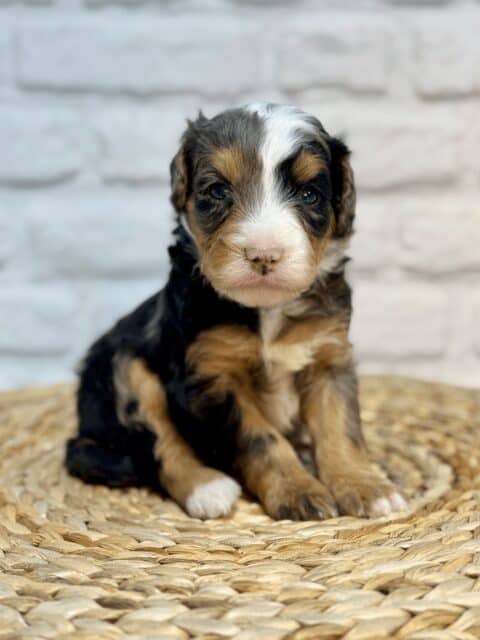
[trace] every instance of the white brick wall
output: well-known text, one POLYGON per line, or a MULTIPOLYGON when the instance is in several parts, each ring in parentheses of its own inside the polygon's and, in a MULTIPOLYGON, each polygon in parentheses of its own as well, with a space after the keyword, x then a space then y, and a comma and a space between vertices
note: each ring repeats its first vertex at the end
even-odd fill
POLYGON ((71 378, 75 364, 92 338, 163 283, 167 272, 166 249, 172 218, 168 202, 168 167, 186 118, 194 116, 200 107, 210 116, 222 108, 255 99, 293 102, 315 113, 332 133, 343 133, 352 149, 359 190, 358 219, 349 274, 356 290, 353 336, 362 371, 387 371, 480 386, 480 50, 480 2, 473 0, 300 0, 295 3, 273 0, 0 0, 0 387, 71 378))

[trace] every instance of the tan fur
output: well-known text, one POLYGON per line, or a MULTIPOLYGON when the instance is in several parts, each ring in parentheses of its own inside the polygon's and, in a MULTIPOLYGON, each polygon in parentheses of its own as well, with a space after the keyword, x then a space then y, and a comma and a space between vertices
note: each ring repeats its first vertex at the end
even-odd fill
POLYGON ((221 175, 228 182, 233 185, 239 185, 253 175, 258 166, 259 161, 254 152, 243 149, 239 147, 232 146, 216 149, 210 157, 211 164, 221 175))
POLYGON ((261 401, 264 408, 264 412, 270 423, 283 433, 289 434, 298 421, 300 407, 299 400, 299 396, 296 388, 294 376, 282 367, 274 364, 266 364, 265 369, 265 374, 267 382, 263 391, 261 401))
POLYGON ((336 317, 330 318, 313 318, 291 321, 286 320, 280 332, 274 340, 265 344, 263 353, 267 361, 281 366, 290 373, 296 373, 304 369, 315 361, 320 359, 331 364, 338 364, 348 358, 350 349, 347 337, 347 325, 345 319, 336 317))
POLYGON ((128 364, 128 382, 131 394, 138 400, 138 416, 158 436, 154 449, 154 454, 159 463, 159 471, 160 481, 169 494, 181 505, 185 507, 187 500, 199 486, 203 485, 223 476, 218 472, 206 466, 200 462, 190 447, 179 434, 169 416, 165 391, 158 377, 149 370, 143 360, 139 358, 134 358, 128 364))
POLYGON ((116 402, 116 411, 120 422, 126 426, 128 423, 128 417, 126 410, 128 404, 133 398, 129 380, 129 369, 131 361, 127 356, 116 354, 113 360, 113 374, 116 402))
POLYGON ((264 361, 269 390, 264 393, 264 405, 271 420, 284 432, 289 432, 298 421, 299 409, 299 396, 295 381, 295 375, 303 370, 315 361, 342 362, 349 359, 350 347, 347 338, 348 320, 342 317, 324 318, 307 315, 311 309, 307 302, 296 301, 284 307, 263 311, 261 315, 262 357, 264 361))
POLYGON ((235 383, 235 395, 241 411, 240 434, 240 441, 253 441, 257 438, 262 438, 269 443, 265 451, 256 452, 247 448, 243 451, 241 443, 237 463, 245 485, 261 502, 268 514, 276 518, 289 518, 296 519, 301 513, 304 517, 308 508, 324 517, 335 515, 335 507, 331 496, 327 489, 305 470, 292 446, 285 437, 278 432, 277 425, 270 422, 268 418, 268 411, 251 379, 243 378, 235 383))
POLYGON ((393 493, 393 487, 384 474, 377 466, 371 463, 362 437, 360 421, 356 408, 356 389, 348 390, 341 387, 336 378, 335 369, 330 369, 325 363, 321 363, 306 380, 302 405, 303 418, 310 431, 314 447, 314 455, 319 477, 330 489, 341 512, 346 514, 362 516, 372 515, 370 511, 375 500, 393 493))
POLYGON ((305 149, 302 149, 295 159, 292 168, 292 173, 296 181, 302 183, 306 183, 318 176, 322 172, 327 171, 327 166, 324 160, 319 156, 312 153, 305 149))
POLYGON ((194 205, 193 198, 190 198, 187 204, 187 210, 189 225, 195 239, 198 248, 201 266, 202 271, 209 280, 213 281, 218 289, 223 290, 225 287, 224 279, 222 275, 232 259, 232 255, 236 253, 241 255, 243 260, 243 251, 238 247, 236 247, 232 239, 235 235, 239 219, 242 217, 242 213, 234 209, 230 212, 228 218, 217 232, 212 234, 205 233, 198 222, 194 212, 194 205))
POLYGON ((191 344, 187 352, 187 362, 199 377, 211 380, 210 391, 216 393, 225 393, 233 387, 241 388, 241 382, 261 365, 260 356, 260 341, 258 337, 247 329, 236 325, 222 325, 200 333, 196 340, 191 344))

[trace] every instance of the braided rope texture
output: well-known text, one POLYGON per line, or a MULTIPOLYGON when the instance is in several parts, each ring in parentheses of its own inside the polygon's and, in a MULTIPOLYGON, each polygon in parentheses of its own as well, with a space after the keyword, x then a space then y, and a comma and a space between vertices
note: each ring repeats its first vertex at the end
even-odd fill
POLYGON ((237 640, 324 639, 373 640, 396 638, 410 640, 480 639, 480 393, 398 378, 372 377, 361 380, 362 413, 369 448, 410 500, 409 512, 370 521, 344 517, 322 522, 273 522, 256 503, 243 498, 232 518, 204 522, 187 517, 174 503, 145 489, 114 490, 86 485, 68 476, 62 466, 65 440, 75 428, 73 388, 70 384, 0 393, 0 639, 168 640, 233 638, 237 640))

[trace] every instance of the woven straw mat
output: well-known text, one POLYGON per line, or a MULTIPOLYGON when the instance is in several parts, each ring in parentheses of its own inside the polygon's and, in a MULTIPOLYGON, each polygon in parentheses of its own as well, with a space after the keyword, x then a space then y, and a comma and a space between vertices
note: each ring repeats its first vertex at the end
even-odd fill
POLYGON ((0 393, 0 638, 132 639, 230 638, 252 640, 345 638, 349 640, 393 638, 435 640, 480 638, 480 437, 480 393, 397 378, 368 378, 361 381, 361 402, 366 435, 372 452, 411 501, 408 513, 372 520, 341 517, 323 522, 273 522, 254 501, 241 500, 232 518, 204 522, 187 517, 175 504, 146 489, 115 490, 85 485, 67 475, 63 467, 64 441, 75 428, 73 388, 70 384, 0 393))

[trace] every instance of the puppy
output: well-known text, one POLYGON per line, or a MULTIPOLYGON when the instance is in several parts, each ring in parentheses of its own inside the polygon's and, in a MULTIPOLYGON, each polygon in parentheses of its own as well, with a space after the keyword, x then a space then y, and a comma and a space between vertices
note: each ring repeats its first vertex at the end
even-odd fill
POLYGON ((209 519, 230 513, 242 487, 257 498, 273 519, 323 519, 339 514, 377 517, 405 507, 405 500, 377 467, 370 462, 361 429, 355 372, 348 335, 351 312, 351 292, 344 278, 345 252, 354 220, 355 190, 348 149, 343 142, 328 135, 318 120, 294 107, 269 104, 252 104, 189 123, 171 167, 172 202, 177 214, 174 245, 170 248, 171 270, 166 287, 121 320, 91 347, 81 368, 78 401, 79 433, 68 442, 66 462, 69 472, 87 482, 113 486, 146 485, 161 487, 192 516, 209 519), (318 479, 306 471, 290 441, 300 428, 309 433, 318 479))

